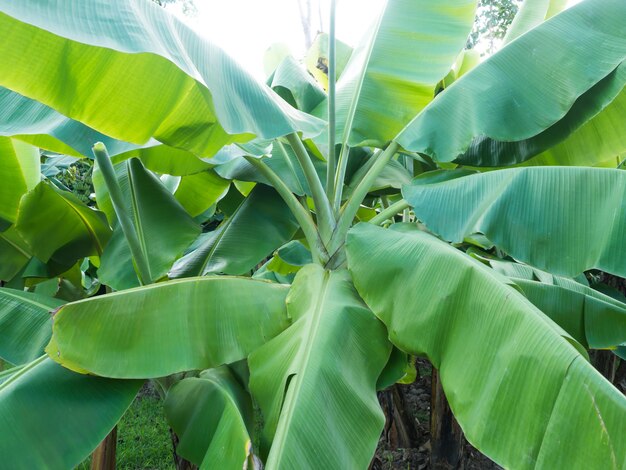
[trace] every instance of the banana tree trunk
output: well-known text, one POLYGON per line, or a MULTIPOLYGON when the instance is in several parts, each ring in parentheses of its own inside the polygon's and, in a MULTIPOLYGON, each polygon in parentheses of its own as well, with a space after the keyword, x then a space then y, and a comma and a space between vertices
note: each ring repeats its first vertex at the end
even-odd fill
POLYGON ((117 425, 112 430, 99 445, 92 454, 91 470, 115 470, 116 466, 116 455, 117 433, 117 425))
POLYGON ((620 362, 619 358, 610 351, 606 350, 595 350, 590 353, 592 365, 611 383, 615 384, 616 374, 620 362))
POLYGON ((417 439, 417 431, 406 402, 404 386, 396 384, 389 389, 379 394, 379 401, 384 412, 386 420, 384 430, 384 435, 388 445, 391 449, 402 448, 413 448, 418 446, 417 439))
POLYGON ((431 417, 431 468, 438 470, 459 470, 464 468, 463 454, 464 436, 461 428, 453 415, 443 390, 438 372, 433 366, 432 374, 431 417))

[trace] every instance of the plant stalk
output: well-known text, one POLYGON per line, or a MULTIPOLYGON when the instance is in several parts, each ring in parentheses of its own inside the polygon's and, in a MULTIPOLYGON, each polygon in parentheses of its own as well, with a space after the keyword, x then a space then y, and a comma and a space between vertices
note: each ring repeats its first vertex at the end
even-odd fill
POLYGON ((401 212, 410 207, 409 203, 403 199, 393 204, 384 209, 368 222, 376 225, 380 225, 397 214, 401 212))
POLYGON ((346 235, 363 200, 367 194, 376 177, 377 177, 397 151, 400 146, 393 140, 380 156, 376 160, 370 169, 357 186, 344 206, 342 210, 330 244, 330 252, 333 253, 344 244, 346 235))
POLYGON ((333 198, 333 209, 336 215, 339 217, 343 188, 348 160, 349 150, 348 142, 356 113, 358 103, 367 69, 367 65, 371 56, 378 31, 379 30, 383 15, 380 15, 372 32, 365 59, 358 80, 354 89, 349 110, 346 118, 342 141, 341 152, 337 164, 337 168, 335 174, 333 198))
POLYGON ((91 470, 115 470, 116 466, 116 457, 117 435, 117 425, 111 431, 92 453, 91 470))
POLYGON ((326 191, 329 201, 332 201, 334 197, 334 179, 337 165, 335 149, 336 131, 336 56, 336 34, 335 30, 336 12, 336 0, 331 0, 330 13, 329 44, 328 59, 329 59, 328 72, 328 167, 326 183, 326 191))
POLYGON ((297 134, 293 133, 287 135, 287 139, 292 147, 301 166, 310 189, 315 207, 320 234, 324 242, 329 241, 335 225, 335 218, 332 212, 329 200, 326 195, 322 184, 309 155, 297 134))
POLYGON ((131 217, 124 204, 122 191, 117 180, 116 174, 105 146, 103 143, 99 142, 93 146, 93 153, 104 178, 105 184, 109 193, 113 207, 125 237, 129 245, 139 281, 143 285, 152 283, 151 275, 146 255, 143 250, 140 243, 133 223, 131 217))
POLYGON ((247 156, 246 160, 261 172, 283 199, 293 214, 300 225, 309 244, 314 261, 320 264, 324 264, 328 259, 328 254, 321 239, 317 228, 309 212, 298 200, 276 173, 263 162, 259 159, 247 156))
POLYGON ((343 193, 343 183, 344 185, 348 156, 350 148, 345 141, 342 145, 336 169, 333 190, 333 195, 332 199, 334 212, 337 218, 339 217, 340 210, 343 193))

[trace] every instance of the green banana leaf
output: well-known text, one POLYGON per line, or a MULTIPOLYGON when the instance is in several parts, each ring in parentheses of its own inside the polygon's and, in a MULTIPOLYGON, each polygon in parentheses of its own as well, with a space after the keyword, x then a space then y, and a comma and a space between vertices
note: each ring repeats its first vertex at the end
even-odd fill
POLYGON ((310 251, 304 244, 297 240, 292 240, 278 249, 274 254, 272 258, 267 265, 268 270, 284 276, 295 273, 301 269, 304 266, 312 263, 312 256, 310 251))
MULTIPOLYGON (((624 151, 626 146, 622 132, 626 127, 626 121, 620 113, 624 99, 622 91, 626 82, 626 62, 623 63, 579 98, 564 117, 544 131, 533 137, 518 142, 497 142, 491 139, 482 137, 475 139, 470 150, 456 161, 460 163, 482 166, 497 166, 510 165, 525 161, 534 156, 526 165, 598 165, 624 151)), ((613 157, 612 168, 617 166, 613 157)))
POLYGON ((15 228, 19 234, 29 246, 35 256, 45 263, 51 260, 64 264, 68 267, 74 264, 76 260, 84 257, 101 255, 111 235, 111 231, 107 223, 105 215, 101 212, 93 210, 83 203, 75 196, 67 191, 63 191, 42 181, 35 188, 24 195, 21 201, 15 228))
POLYGON ((173 195, 190 216, 195 217, 203 213, 225 196, 230 186, 230 181, 224 179, 219 176, 212 170, 203 171, 203 172, 182 177, 173 195))
MULTIPOLYGON (((479 232, 515 259, 558 275, 573 277, 589 269, 596 268, 621 276, 626 276, 626 259, 623 244, 626 234, 626 173, 620 170, 572 167, 529 167, 480 173, 440 182, 428 176, 415 178, 411 184, 403 187, 403 196, 414 208, 415 215, 432 231, 449 241, 461 242, 465 236, 479 232)), ((441 178, 451 172, 434 172, 441 178)))
POLYGON ((72 0, 61 2, 50 0, 28 0, 17 3, 6 3, 0 6, 0 30, 7 32, 0 48, 4 66, 0 67, 0 85, 53 108, 62 114, 119 140, 143 144, 153 136, 161 142, 209 157, 228 142, 248 140, 254 135, 264 138, 273 138, 296 131, 314 134, 318 132, 321 122, 292 108, 281 100, 267 87, 262 86, 220 49, 204 39, 153 2, 122 0, 113 3, 103 0, 72 0))
POLYGON ((52 330, 52 322, 50 312, 65 303, 60 300, 28 292, 5 288, 0 288, 0 358, 12 364, 17 365, 25 364, 34 360, 44 354, 44 349, 50 338, 52 330))
POLYGON ((114 229, 112 236, 105 249, 100 259, 100 265, 97 270, 97 275, 101 283, 109 287, 114 290, 122 290, 140 286, 141 284, 135 269, 130 249, 122 229, 119 226, 114 229))
POLYGON ((595 290, 572 281, 565 285, 552 285, 530 280, 512 278, 513 282, 520 287, 523 293, 533 304, 561 326, 586 348, 599 349, 611 349, 626 342, 626 305, 619 302, 595 290))
POLYGON ((507 44, 528 31, 537 26, 546 20, 557 14, 566 7, 568 0, 525 0, 508 29, 503 41, 503 45, 507 44))
MULTIPOLYGON (((379 193, 397 193, 402 186, 410 183, 412 179, 412 175, 401 163, 396 160, 390 160, 385 167, 376 178, 372 184, 369 191, 379 193)), ((345 189, 343 195, 346 198, 350 196, 355 188, 362 179, 369 169, 369 165, 362 165, 354 174, 350 183, 345 189)))
POLYGON ((565 330, 587 349, 613 349, 626 341, 626 304, 620 300, 612 297, 590 287, 584 275, 579 280, 553 275, 533 267, 499 259, 493 259, 468 250, 468 254, 490 266, 496 271, 508 277, 533 304, 565 330))
POLYGON ((176 261, 169 274, 170 279, 218 273, 241 275, 247 273, 276 249, 291 239, 297 231, 298 226, 283 200, 273 188, 258 183, 252 191, 236 208, 233 213, 214 230, 201 235, 188 254, 176 261))
POLYGON ((51 358, 70 369, 114 378, 150 378, 166 376, 177 372, 215 367, 245 358, 251 352, 282 331, 288 324, 284 301, 289 287, 264 281, 218 276, 171 281, 105 295, 67 304, 57 311, 53 320, 53 336, 46 350, 51 358))
POLYGON ((137 146, 132 144, 113 139, 59 113, 50 107, 0 86, 0 135, 13 137, 38 147, 59 153, 79 157, 92 155, 91 147, 96 141, 105 143, 111 155, 127 151, 137 146))
MULTIPOLYGON (((141 246, 147 261, 150 278, 154 281, 165 277, 174 262, 200 233, 200 227, 183 208, 174 197, 153 174, 144 168, 140 160, 133 158, 121 164, 127 166, 128 184, 127 202, 141 246)), ((134 269, 130 249, 120 228, 117 226, 115 235, 103 252, 98 273, 100 280, 111 287, 118 290, 139 285, 134 269)))
MULTIPOLYGON (((267 158, 263 160, 285 183, 293 193, 300 196, 305 195, 311 196, 311 192, 302 168, 297 160, 294 152, 290 145, 280 142, 276 142, 271 151, 271 158, 267 158)), ((232 180, 233 179, 243 181, 264 183, 270 185, 269 181, 253 166, 246 160, 242 158, 238 158, 223 165, 218 166, 215 170, 221 177, 232 180)), ((325 181, 327 166, 324 162, 312 157, 312 160, 321 181, 325 181)))
MULTIPOLYGON (((499 166, 507 162, 496 161, 490 156, 502 142, 509 143, 507 148, 518 145, 522 154, 525 141, 545 131, 565 117, 572 122, 570 132, 590 118, 586 92, 591 91, 595 108, 603 108, 621 90, 616 87, 598 85, 603 94, 594 86, 612 73, 626 59, 626 37, 623 33, 623 21, 626 16, 626 4, 620 0, 585 0, 526 33, 472 70, 444 91, 401 132, 396 140, 405 149, 426 154, 438 161, 447 162, 462 158, 465 164, 499 166), (578 99, 582 105, 574 106, 578 99)), ((556 129, 562 138, 568 137, 557 124, 556 129)))
POLYGON ((291 105, 295 108, 305 112, 310 112, 321 102, 326 99, 326 94, 322 88, 311 76, 304 67, 300 64, 291 56, 287 56, 279 65, 268 80, 268 85, 280 96, 291 105))
POLYGON ((130 158, 138 158, 146 168, 157 173, 178 176, 183 176, 195 174, 210 169, 213 165, 199 158, 190 152, 165 145, 153 145, 153 146, 137 149, 133 149, 122 153, 109 155, 115 155, 111 160, 114 165, 130 158))
POLYGON ((122 381, 76 374, 60 366, 44 356, 18 371, 0 385, 0 453, 3 467, 8 469, 25 470, 49 468, 68 469, 73 468, 86 458, 111 430, 132 402, 142 382, 133 380, 122 381))
POLYGON ((597 372, 580 353, 581 346, 514 289, 501 282, 492 270, 434 237, 418 230, 402 233, 360 223, 349 232, 347 244, 348 265, 357 289, 372 310, 387 325, 392 343, 407 353, 427 356, 440 373, 442 384, 451 407, 469 442, 505 468, 527 469, 542 468, 621 468, 626 460, 626 398, 597 372))
POLYGON ((265 446, 271 445, 266 464, 268 469, 320 468, 329 469, 368 468, 385 421, 376 397, 376 383, 392 351, 384 327, 372 314, 356 293, 346 271, 329 272, 316 265, 308 265, 299 271, 287 299, 288 312, 294 323, 289 328, 254 352, 249 356, 250 378, 250 390, 260 406, 265 420, 264 433, 265 446))
POLYGON ((31 249, 21 237, 14 226, 3 232, 0 231, 0 258, 2 261, 0 264, 0 280, 5 281, 11 281, 20 271, 24 269, 32 257, 31 249))
POLYGON ((252 404, 249 395, 225 365, 219 368, 203 371, 198 378, 186 378, 174 385, 168 392, 164 405, 167 420, 179 439, 177 454, 204 469, 240 470, 244 468, 254 469, 254 465, 246 466, 246 462, 253 461, 251 439, 250 434, 254 424, 252 404))
POLYGON ((0 137, 0 159, 2 163, 0 167, 0 178, 2 182, 0 186, 0 231, 6 230, 16 219, 20 200, 23 195, 34 188, 40 180, 40 159, 38 149, 20 141, 5 137, 0 137))
MULTIPOLYGON (((342 141, 342 135, 349 136, 347 141, 350 146, 371 145, 380 147, 395 137, 405 125, 434 98, 436 85, 449 71, 457 56, 463 49, 472 26, 477 2, 473 0, 424 0, 417 2, 410 0, 389 0, 380 18, 362 44, 354 51, 337 84, 336 106, 338 143, 342 141)), ((312 114, 326 118, 328 104, 325 100, 312 114)))
MULTIPOLYGON (((559 144, 543 152, 525 163, 527 165, 604 166, 615 168, 624 158, 620 156, 626 152, 626 105, 626 91, 622 91, 596 115, 586 122, 559 144)), ((626 77, 626 65, 622 64, 616 72, 626 77)))

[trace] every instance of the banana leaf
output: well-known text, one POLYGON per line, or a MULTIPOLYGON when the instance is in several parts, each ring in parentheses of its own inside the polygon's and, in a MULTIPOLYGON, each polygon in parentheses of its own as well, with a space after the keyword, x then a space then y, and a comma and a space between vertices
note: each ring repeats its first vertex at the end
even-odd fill
POLYGON ((615 72, 616 85, 602 81, 613 73, 626 58, 626 38, 623 20, 626 16, 626 4, 620 0, 585 0, 521 36, 465 75, 444 91, 403 130, 396 140, 406 150, 424 153, 438 161, 447 162, 459 159, 466 164, 500 166, 509 162, 490 156, 494 152, 506 159, 514 158, 509 149, 516 147, 523 159, 531 157, 524 148, 528 140, 546 131, 550 145, 556 144, 555 140, 567 138, 564 127, 571 132, 591 117, 610 102, 623 87, 623 75, 615 72), (550 136, 549 128, 554 125, 559 137, 550 136), (510 151, 496 152, 501 144, 510 151), (567 120, 563 126, 556 125, 562 119, 567 120), (589 102, 596 103, 588 108, 589 102))
POLYGON ((414 179, 411 185, 403 186, 403 196, 414 208, 415 214, 428 228, 448 241, 461 242, 465 236, 479 232, 515 259, 558 275, 574 277, 587 270, 595 268, 626 277, 626 260, 622 242, 626 236, 626 173, 620 170, 573 167, 530 167, 494 171, 469 175, 465 172, 436 172, 414 179), (444 178, 462 177, 440 182, 444 178))
POLYGON ((486 266, 434 237, 416 229, 402 233, 360 223, 349 232, 347 244, 348 265, 357 289, 372 310, 387 326, 391 341, 400 349, 410 354, 427 356, 440 373, 441 381, 452 410, 470 443, 505 468, 529 469, 538 468, 621 468, 626 458, 626 398, 594 369, 583 356, 584 350, 577 342, 486 266))
POLYGON ((22 2, 3 3, 0 7, 0 30, 7 32, 0 48, 4 66, 0 66, 0 85, 52 108, 66 116, 114 138, 137 144, 144 144, 153 136, 160 142, 210 157, 226 143, 249 140, 253 135, 269 139, 297 131, 313 134, 319 131, 321 122, 291 108, 267 87, 261 85, 219 48, 204 39, 153 2, 86 0, 27 0, 22 2))
POLYGON ((376 397, 376 384, 391 351, 385 330, 357 295, 346 271, 329 272, 316 265, 308 265, 299 271, 287 299, 288 311, 293 323, 288 329, 252 353, 249 359, 251 392, 260 405, 265 421, 263 436, 266 448, 271 445, 266 464, 271 469, 316 468, 333 469, 366 468, 374 453, 385 420, 376 397))
POLYGON ((18 470, 26 470, 38 468, 53 468, 66 469, 73 468, 84 460, 112 429, 132 402, 142 383, 136 380, 115 380, 72 373, 44 356, 14 373, 0 384, 0 453, 3 467, 18 470))
POLYGON ((78 372, 117 378, 147 378, 162 377, 178 372, 215 367, 241 359, 279 333, 288 325, 284 301, 289 287, 252 279, 218 276, 171 281, 105 295, 67 304, 57 311, 53 320, 53 336, 46 350, 50 357, 64 366, 78 372))

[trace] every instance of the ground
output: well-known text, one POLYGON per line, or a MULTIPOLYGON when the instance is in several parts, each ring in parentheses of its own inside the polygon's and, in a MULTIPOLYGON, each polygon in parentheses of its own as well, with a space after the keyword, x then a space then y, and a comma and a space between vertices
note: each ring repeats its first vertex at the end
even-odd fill
MULTIPOLYGON (((375 470, 421 470, 430 469, 430 414, 431 392, 431 366, 428 361, 422 359, 417 362, 419 375, 416 381, 409 385, 398 385, 403 387, 410 415, 414 417, 417 434, 415 447, 403 449, 390 448, 389 444, 386 439, 382 436, 370 469, 375 470)), ((464 461, 466 470, 489 470, 501 468, 466 442, 464 448, 464 461)))

